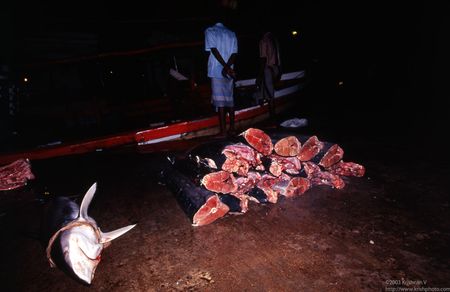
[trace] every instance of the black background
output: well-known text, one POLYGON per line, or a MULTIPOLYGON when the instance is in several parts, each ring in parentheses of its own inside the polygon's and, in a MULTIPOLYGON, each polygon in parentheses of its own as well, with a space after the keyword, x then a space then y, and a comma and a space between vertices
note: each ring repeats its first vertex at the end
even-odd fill
MULTIPOLYGON (((292 30, 300 31, 298 45, 283 49, 287 56, 299 54, 303 65, 307 66, 315 75, 316 92, 313 103, 317 112, 337 113, 343 111, 349 114, 356 113, 361 122, 365 119, 373 125, 382 120, 386 121, 383 126, 400 130, 425 130, 438 133, 444 131, 448 118, 448 102, 449 94, 447 78, 450 27, 448 15, 449 7, 445 2, 419 1, 412 2, 376 1, 351 3, 342 1, 237 1, 237 7, 232 13, 232 28, 241 36, 258 34, 261 27, 268 23, 283 38, 288 38, 292 30), (344 82, 342 87, 337 86, 340 81, 344 82)), ((202 40, 204 29, 214 22, 214 16, 217 9, 216 1, 158 1, 110 3, 106 1, 11 1, 5 4, 1 18, 4 43, 2 47, 2 62, 10 65, 13 71, 26 63, 64 57, 69 57, 140 48, 154 44, 166 36, 176 40, 202 40), (67 44, 73 38, 75 44, 63 46, 41 41, 46 37, 64 39, 67 44)))

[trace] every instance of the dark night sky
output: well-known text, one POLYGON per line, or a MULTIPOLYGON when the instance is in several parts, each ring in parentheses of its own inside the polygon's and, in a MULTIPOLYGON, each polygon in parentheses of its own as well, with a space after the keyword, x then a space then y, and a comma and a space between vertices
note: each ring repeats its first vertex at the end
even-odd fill
MULTIPOLYGON (((423 1, 399 3, 395 1, 360 1, 353 3, 342 1, 238 1, 238 8, 234 15, 234 30, 239 34, 251 34, 257 31, 262 19, 270 19, 280 32, 288 32, 292 29, 299 29, 305 50, 301 51, 309 60, 318 59, 323 79, 345 78, 355 91, 352 98, 357 99, 360 92, 370 91, 373 97, 380 100, 379 108, 387 104, 403 114, 406 107, 412 108, 408 112, 417 117, 424 113, 429 116, 447 116, 448 96, 446 73, 449 63, 447 39, 450 34, 448 15, 449 4, 439 2, 423 1)), ((14 65, 41 57, 55 48, 48 39, 48 35, 57 39, 75 40, 73 46, 63 52, 67 56, 89 54, 114 50, 141 48, 149 45, 149 41, 157 31, 159 35, 176 35, 181 39, 202 39, 203 29, 213 21, 214 1, 199 0, 195 1, 149 1, 143 2, 131 1, 114 3, 107 1, 10 1, 3 12, 2 32, 10 46, 2 48, 3 59, 14 65)))
MULTIPOLYGON (((425 1, 405 4, 391 3, 392 1, 375 1, 370 4, 360 4, 332 1, 239 1, 235 21, 235 30, 242 34, 254 32, 258 27, 260 19, 269 19, 281 30, 300 28, 302 35, 312 54, 348 63, 358 62, 362 59, 369 59, 378 62, 393 61, 403 67, 408 58, 425 59, 421 54, 433 53, 444 34, 445 16, 449 6, 444 4, 430 4, 425 1)), ((13 27, 14 31, 10 38, 16 53, 20 53, 25 45, 33 45, 32 41, 42 36, 55 35, 75 38, 81 34, 97 36, 101 38, 113 39, 123 49, 141 47, 146 44, 139 40, 151 34, 154 30, 201 38, 206 25, 210 24, 215 1, 208 0, 186 1, 136 1, 112 3, 108 1, 74 1, 70 2, 52 1, 23 1, 17 0, 10 4, 11 17, 4 18, 4 29, 13 27)), ((99 46, 97 50, 106 51, 114 49, 114 43, 110 41, 111 48, 99 46)), ((19 58, 27 57, 31 50, 26 50, 19 58)))
MULTIPOLYGON (((315 55, 325 55, 335 59, 335 55, 344 55, 348 58, 401 58, 406 55, 411 55, 422 49, 429 49, 440 35, 438 30, 442 30, 447 4, 429 4, 425 1, 412 4, 395 4, 390 1, 375 1, 370 4, 345 3, 345 1, 239 1, 235 19, 235 30, 241 34, 254 32, 258 27, 260 19, 268 19, 281 30, 299 27, 303 34, 304 39, 315 55)), ((20 53, 23 41, 49 35, 68 35, 91 34, 114 39, 124 47, 140 47, 139 39, 155 30, 183 35, 189 35, 193 38, 201 38, 203 30, 211 21, 215 1, 208 0, 186 1, 136 1, 112 3, 108 1, 74 1, 70 2, 52 1, 18 1, 13 2, 10 9, 13 13, 4 27, 13 27, 14 31, 12 42, 20 53)), ((104 51, 108 51, 109 47, 100 47, 104 51)))

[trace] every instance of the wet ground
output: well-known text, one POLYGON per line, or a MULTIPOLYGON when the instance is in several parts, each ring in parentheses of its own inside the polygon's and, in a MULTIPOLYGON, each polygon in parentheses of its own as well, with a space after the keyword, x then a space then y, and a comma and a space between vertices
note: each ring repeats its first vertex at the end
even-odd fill
POLYGON ((164 155, 134 153, 128 150, 51 159, 32 163, 37 179, 21 190, 1 194, 1 263, 3 291, 81 291, 85 290, 116 291, 353 291, 361 290, 378 291, 386 287, 395 287, 399 280, 416 287, 450 287, 450 236, 449 219, 448 166, 422 157, 408 160, 408 155, 399 155, 396 148, 370 140, 355 140, 343 146, 350 159, 366 165, 367 175, 362 178, 350 178, 342 191, 323 187, 314 187, 303 195, 292 200, 284 200, 275 205, 252 205, 246 215, 228 216, 208 226, 194 228, 166 187, 160 184, 157 175, 164 155), (83 286, 60 271, 49 267, 43 248, 35 238, 39 229, 40 203, 39 198, 60 195, 81 196, 94 181, 98 181, 98 190, 89 212, 106 231, 137 222, 137 227, 114 242, 104 253, 93 283, 90 287, 83 286))
POLYGON ((314 187, 301 196, 291 200, 286 199, 274 205, 251 205, 249 212, 243 215, 229 215, 207 226, 194 228, 167 188, 159 182, 158 175, 166 154, 140 153, 131 147, 116 150, 31 162, 37 179, 20 190, 0 193, 1 291, 274 291, 379 291, 387 288, 406 287, 428 288, 450 287, 450 216, 448 177, 450 171, 448 161, 434 145, 439 140, 423 134, 396 132, 397 127, 388 131, 377 124, 355 126, 353 119, 364 116, 360 114, 343 119, 333 119, 340 116, 312 116, 309 127, 300 130, 302 134, 317 134, 322 140, 339 143, 345 151, 344 160, 365 164, 367 171, 365 178, 348 178, 345 189, 337 190, 326 187, 314 187), (51 269, 45 257, 44 248, 37 239, 43 202, 54 196, 64 195, 79 199, 94 181, 98 181, 98 190, 89 212, 103 230, 107 231, 134 223, 138 226, 114 242, 105 251, 91 287, 83 286, 57 269, 51 269))

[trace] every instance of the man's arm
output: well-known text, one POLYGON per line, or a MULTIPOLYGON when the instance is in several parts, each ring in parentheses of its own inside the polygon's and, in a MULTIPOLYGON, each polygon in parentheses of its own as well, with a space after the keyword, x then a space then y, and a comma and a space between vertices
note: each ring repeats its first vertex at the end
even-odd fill
POLYGON ((227 63, 227 65, 231 67, 235 62, 237 54, 238 53, 233 53, 230 57, 227 63))
MULTIPOLYGON (((236 73, 232 67, 231 66, 235 64, 236 59, 237 55, 236 53, 233 53, 230 57, 227 63, 227 69, 226 74, 230 75, 233 79, 236 79, 236 73)), ((225 67, 224 68, 225 70, 225 67)))
POLYGON ((214 47, 210 49, 210 50, 214 56, 224 68, 225 66, 226 68, 227 64, 224 60, 220 53, 217 49, 217 48, 214 47))
POLYGON ((218 52, 217 48, 211 48, 211 52, 214 56, 219 62, 223 67, 222 74, 223 76, 229 78, 225 75, 228 75, 232 77, 233 78, 235 78, 235 73, 233 69, 232 70, 231 65, 233 65, 235 61, 236 54, 232 54, 229 59, 228 62, 225 62, 219 51, 218 52))

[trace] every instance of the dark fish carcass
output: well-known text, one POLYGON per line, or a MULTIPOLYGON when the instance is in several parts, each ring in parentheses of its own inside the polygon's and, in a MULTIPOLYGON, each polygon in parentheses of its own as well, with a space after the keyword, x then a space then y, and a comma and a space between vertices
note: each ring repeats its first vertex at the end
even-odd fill
MULTIPOLYGON (((222 217, 229 212, 240 212, 240 203, 239 199, 227 194, 218 194, 200 185, 203 178, 199 179, 198 172, 201 168, 188 158, 182 160, 178 160, 163 170, 163 179, 175 195, 181 207, 192 221, 192 226, 200 226, 208 224, 222 217)), ((233 185, 235 179, 231 179, 230 174, 228 176, 223 172, 224 176, 220 178, 221 182, 217 184, 216 188, 228 184, 223 181, 225 177, 229 180, 228 185, 233 185)), ((218 177, 221 175, 216 173, 210 177, 218 177)))

